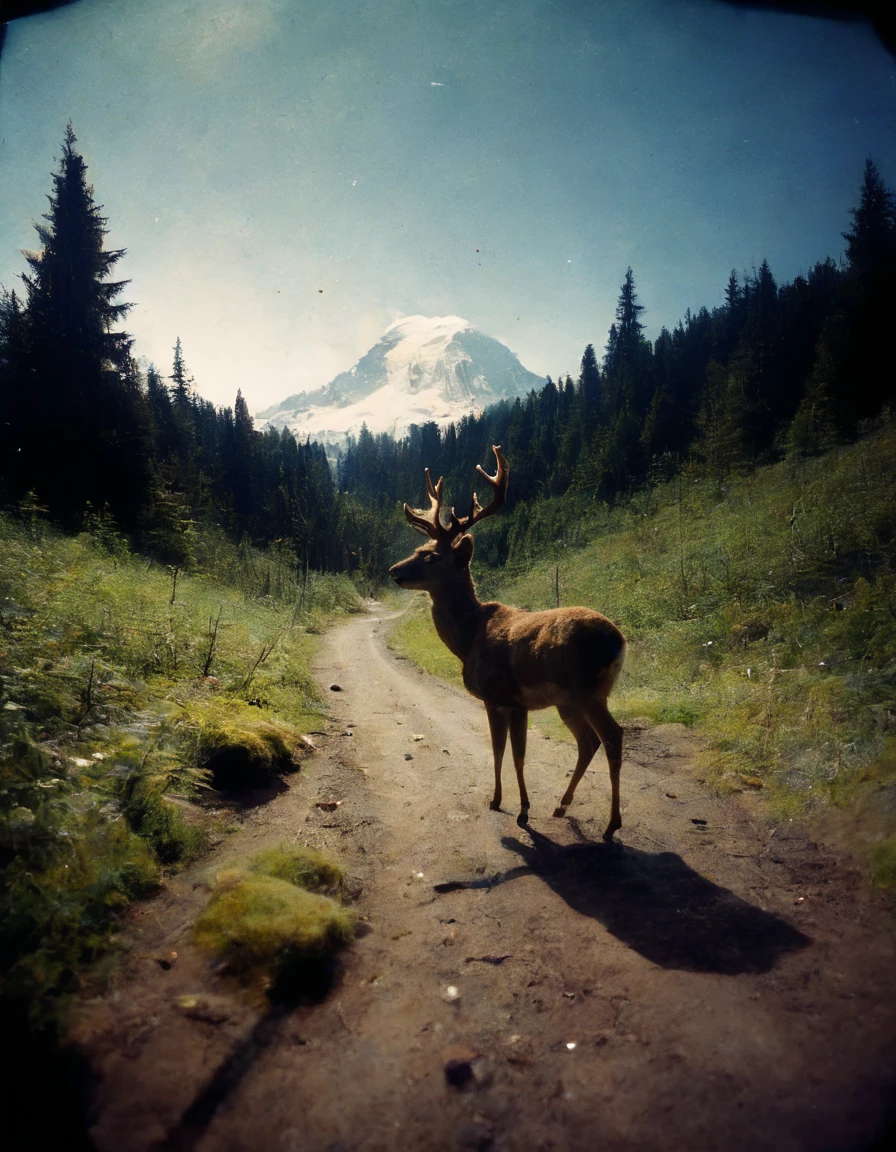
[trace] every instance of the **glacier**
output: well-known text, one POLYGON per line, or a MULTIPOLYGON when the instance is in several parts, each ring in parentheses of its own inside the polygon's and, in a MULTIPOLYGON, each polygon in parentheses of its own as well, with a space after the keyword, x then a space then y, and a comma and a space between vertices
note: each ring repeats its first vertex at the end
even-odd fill
POLYGON ((390 324, 377 343, 349 369, 318 390, 295 394, 255 416, 268 426, 289 428, 296 436, 331 443, 343 443, 348 436, 356 436, 364 424, 374 434, 386 432, 401 437, 411 425, 434 421, 443 427, 500 400, 523 396, 543 385, 544 378, 526 369, 507 346, 458 316, 428 317, 414 314, 390 324))

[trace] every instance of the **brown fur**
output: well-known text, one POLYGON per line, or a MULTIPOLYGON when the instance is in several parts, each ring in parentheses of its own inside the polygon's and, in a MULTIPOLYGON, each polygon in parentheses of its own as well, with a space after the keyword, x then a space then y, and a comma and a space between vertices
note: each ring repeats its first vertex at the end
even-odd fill
POLYGON ((433 538, 389 571, 401 587, 424 589, 431 595, 433 622, 442 641, 462 661, 464 686, 485 704, 490 726, 495 764, 495 793, 490 807, 499 809, 501 798, 501 765, 509 731, 521 799, 520 824, 527 822, 529 803, 523 776, 528 711, 555 706, 577 741, 578 759, 572 779, 554 814, 563 816, 578 783, 600 744, 604 743, 610 769, 612 794, 611 817, 604 837, 609 840, 621 825, 619 790, 623 731, 609 713, 606 701, 623 665, 626 641, 618 628, 603 615, 581 606, 532 613, 495 602, 480 602, 469 569, 474 539, 463 531, 501 505, 509 472, 499 448, 494 449, 499 466, 496 478, 485 476, 497 493, 489 508, 480 509, 475 497, 470 516, 461 521, 451 510, 452 527, 442 526, 440 514, 442 480, 433 487, 427 472, 427 484, 433 507, 430 516, 404 507, 410 523, 433 538))

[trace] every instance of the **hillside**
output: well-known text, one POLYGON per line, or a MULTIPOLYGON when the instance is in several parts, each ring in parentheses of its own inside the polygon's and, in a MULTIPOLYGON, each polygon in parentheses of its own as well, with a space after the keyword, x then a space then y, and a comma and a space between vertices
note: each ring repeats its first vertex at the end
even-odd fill
POLYGON ((132 553, 107 521, 77 537, 61 536, 33 510, 0 517, 0 854, 3 860, 0 947, 4 973, 0 1009, 3 1018, 52 1028, 58 1008, 75 989, 103 979, 103 965, 115 951, 113 936, 118 916, 131 900, 154 889, 163 875, 200 855, 214 839, 226 833, 228 820, 200 801, 238 784, 277 789, 308 750, 303 733, 316 725, 322 705, 307 669, 316 631, 332 616, 358 609, 359 599, 348 579, 311 573, 296 585, 293 565, 208 532, 199 542, 203 565, 184 575, 132 553))
MULTIPOLYGON (((794 815, 820 811, 830 804, 869 798, 864 849, 881 881, 896 874, 896 826, 886 822, 896 774, 892 703, 896 695, 896 553, 896 424, 887 420, 862 441, 813 460, 783 462, 721 484, 695 471, 646 489, 615 508, 572 495, 528 505, 477 530, 479 556, 488 556, 490 533, 510 542, 506 565, 492 569, 474 555, 472 568, 482 596, 536 609, 562 604, 583 604, 602 611, 621 626, 631 643, 627 665, 617 689, 614 712, 619 718, 684 723, 705 738, 704 773, 720 791, 745 790, 763 797, 768 811, 794 815)), ((457 663, 435 638, 423 593, 418 612, 401 620, 392 636, 397 649, 437 674, 450 673, 457 663)), ((534 721, 561 739, 567 731, 543 712, 534 721)))

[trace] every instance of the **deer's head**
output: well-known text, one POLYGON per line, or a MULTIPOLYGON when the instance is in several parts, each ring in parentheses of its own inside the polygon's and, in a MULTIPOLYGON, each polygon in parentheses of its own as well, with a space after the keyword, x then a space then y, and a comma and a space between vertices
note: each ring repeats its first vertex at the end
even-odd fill
POLYGON ((430 505, 429 510, 415 510, 404 504, 405 517, 414 529, 430 538, 428 542, 417 549, 406 559, 392 566, 389 571, 396 583, 404 588, 434 591, 449 584, 468 568, 473 552, 473 538, 467 533, 473 525, 498 511, 505 499, 509 474, 508 466, 499 446, 492 446, 498 463, 495 477, 489 475, 477 464, 477 470, 492 488, 492 501, 483 509, 474 491, 469 514, 460 518, 451 507, 447 523, 443 523, 442 512, 443 477, 434 486, 427 468, 425 473, 430 505))

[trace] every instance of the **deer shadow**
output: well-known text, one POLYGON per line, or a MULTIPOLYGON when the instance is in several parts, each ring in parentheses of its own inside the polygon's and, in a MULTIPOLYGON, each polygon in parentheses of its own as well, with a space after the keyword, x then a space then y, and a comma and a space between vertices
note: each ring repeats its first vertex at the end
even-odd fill
POLYGON ((599 921, 608 932, 652 962, 664 968, 732 975, 768 972, 783 955, 806 947, 812 940, 777 915, 760 909, 697 873, 673 852, 652 853, 619 844, 590 841, 572 821, 580 842, 563 846, 527 826, 531 846, 513 837, 502 837, 503 845, 520 856, 525 864, 494 876, 474 881, 456 881, 435 886, 440 894, 463 888, 490 888, 523 875, 537 875, 575 911, 599 921))

